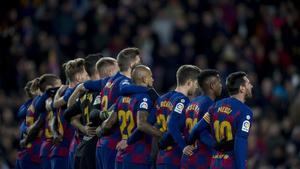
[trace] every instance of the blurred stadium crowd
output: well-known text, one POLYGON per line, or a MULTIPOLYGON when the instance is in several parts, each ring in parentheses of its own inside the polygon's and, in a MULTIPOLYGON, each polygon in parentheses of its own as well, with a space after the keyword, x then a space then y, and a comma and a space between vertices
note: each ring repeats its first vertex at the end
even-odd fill
POLYGON ((0 169, 13 168, 18 146, 18 119, 16 113, 19 105, 25 101, 23 89, 26 82, 46 72, 60 74, 61 70, 61 64, 70 59, 77 57, 83 57, 88 54, 100 52, 107 56, 114 56, 122 49, 129 46, 139 47, 142 52, 143 62, 151 67, 154 73, 156 89, 162 93, 166 92, 175 82, 175 74, 178 67, 183 64, 197 64, 201 69, 210 68, 216 68, 222 73, 223 79, 231 72, 242 69, 248 73, 254 85, 254 99, 248 103, 253 109, 255 118, 249 142, 249 149, 248 168, 263 169, 275 168, 282 169, 289 168, 300 169, 300 78, 299 74, 300 62, 300 18, 296 5, 291 1, 213 0, 118 0, 69 0, 65 1, 53 0, 24 0, 16 1, 12 0, 2 5, 0 15, 0 71, 0 169))

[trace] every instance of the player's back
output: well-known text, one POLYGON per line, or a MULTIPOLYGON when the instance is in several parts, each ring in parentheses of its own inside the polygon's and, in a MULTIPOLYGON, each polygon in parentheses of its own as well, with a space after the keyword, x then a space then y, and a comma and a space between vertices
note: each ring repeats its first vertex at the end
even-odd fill
MULTIPOLYGON (((207 133, 203 133, 200 137, 201 140, 196 143, 197 148, 194 151, 193 155, 189 156, 184 154, 182 155, 181 164, 181 168, 184 169, 204 169, 209 168, 210 164, 211 152, 211 147, 208 147, 207 144, 211 144, 212 140, 212 139, 208 133, 208 131, 204 131, 207 133)), ((185 112, 185 118, 186 116, 184 134, 185 138, 188 138, 191 131, 198 121, 200 121, 209 108, 214 102, 212 99, 207 96, 198 96, 191 101, 187 108, 185 112)))
MULTIPOLYGON (((27 146, 26 144, 26 148, 22 151, 22 154, 28 153, 32 162, 40 163, 39 152, 42 140, 41 139, 42 132, 39 132, 38 136, 30 143, 27 146)), ((25 120, 25 124, 27 128, 28 128, 33 125, 36 120, 38 119, 40 112, 37 111, 38 103, 38 102, 41 97, 42 96, 36 96, 33 100, 31 104, 28 109, 25 120)))
POLYGON ((171 91, 167 93, 158 98, 156 105, 156 117, 157 123, 161 132, 166 132, 167 130, 167 119, 169 115, 173 108, 173 105, 171 101, 171 97, 176 93, 173 91, 171 91))
POLYGON ((129 84, 131 80, 127 77, 118 72, 118 73, 110 78, 107 82, 104 87, 101 91, 101 110, 104 111, 108 110, 112 104, 113 105, 115 103, 120 94, 120 89, 122 85, 124 85, 129 84))
MULTIPOLYGON (((151 99, 147 93, 148 89, 145 87, 138 86, 138 90, 143 89, 144 92, 141 92, 123 96, 119 97, 117 104, 117 110, 119 125, 119 129, 121 133, 122 139, 128 139, 132 135, 133 131, 137 129, 137 115, 139 111, 144 110, 148 112, 152 107, 152 103, 151 99)), ((135 143, 131 144, 123 151, 118 152, 116 160, 120 162, 123 162, 139 164, 150 164, 151 143, 152 139, 149 135, 143 133, 139 139, 135 143)))
MULTIPOLYGON (((238 132, 243 132, 248 133, 250 128, 250 121, 252 118, 252 113, 249 107, 240 101, 232 97, 231 97, 220 100, 209 110, 210 118, 210 123, 212 131, 212 135, 216 142, 215 150, 217 150, 213 153, 211 169, 215 169, 221 167, 227 169, 231 168, 235 169, 234 162, 235 158, 234 157, 234 148, 235 138, 238 132)), ((205 116, 204 119, 208 119, 205 116)))
MULTIPOLYGON (((117 74, 110 78, 104 87, 101 92, 101 110, 103 111, 107 111, 116 101, 120 94, 120 90, 123 85, 131 84, 131 80, 127 77, 118 72, 117 74)), ((108 135, 101 137, 98 143, 97 142, 97 147, 102 146, 104 146, 110 149, 114 150, 117 143, 120 139, 120 132, 115 128, 113 128, 108 135)))
MULTIPOLYGON (((167 128, 171 114, 173 112, 177 113, 177 111, 182 112, 185 106, 184 104, 186 104, 188 104, 188 98, 181 93, 175 91, 171 91, 164 95, 159 98, 157 104, 157 112, 156 110, 157 124, 161 127, 159 128, 161 132, 165 132, 169 131, 168 126, 167 128), (185 102, 184 103, 183 105, 181 102, 185 102)), ((180 166, 180 161, 182 153, 182 150, 180 150, 179 145, 175 143, 170 133, 168 133, 164 139, 163 143, 167 148, 164 149, 159 151, 157 158, 157 165, 166 164, 170 164, 176 166, 180 166)), ((180 121, 178 125, 180 132, 183 132, 184 121, 180 121)))
MULTIPOLYGON (((117 143, 121 140, 120 132, 117 127, 113 126, 107 134, 98 139, 97 146, 96 155, 98 160, 97 163, 97 168, 101 168, 105 169, 112 168, 112 164, 114 164, 116 155, 117 154, 116 147, 117 143)), ((131 83, 131 80, 127 77, 119 72, 118 72, 108 80, 108 81, 102 90, 100 94, 101 96, 101 111, 104 112, 108 110, 116 101, 117 99, 120 95, 120 91, 122 87, 131 83)))
MULTIPOLYGON (((73 138, 74 134, 75 131, 73 127, 70 123, 66 121, 63 115, 65 110, 67 109, 67 105, 65 105, 58 108, 57 111, 53 111, 55 117, 56 115, 58 122, 57 127, 59 134, 63 136, 63 140, 58 144, 54 145, 51 152, 50 157, 61 156, 59 157, 64 157, 68 156, 69 151, 69 147, 73 138)), ((69 87, 64 91, 63 98, 65 102, 68 102, 69 97, 70 97, 74 90, 74 88, 69 88, 69 87)))
POLYGON ((51 131, 51 127, 50 129, 51 124, 51 120, 52 120, 54 114, 53 112, 57 110, 50 110, 52 111, 47 111, 46 113, 44 127, 43 127, 44 129, 43 142, 41 146, 40 153, 40 157, 47 157, 48 159, 50 152, 50 150, 53 145, 52 141, 53 137, 53 133, 51 131))

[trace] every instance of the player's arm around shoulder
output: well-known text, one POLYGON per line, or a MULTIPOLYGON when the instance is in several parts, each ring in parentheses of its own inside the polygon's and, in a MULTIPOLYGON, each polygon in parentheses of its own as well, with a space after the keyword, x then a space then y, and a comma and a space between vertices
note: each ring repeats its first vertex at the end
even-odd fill
POLYGON ((68 100, 67 105, 68 108, 75 104, 77 99, 79 98, 81 94, 83 94, 86 90, 87 92, 87 90, 82 82, 81 84, 80 84, 75 88, 74 92, 73 92, 68 100))
POLYGON ((62 85, 58 90, 55 95, 54 98, 53 102, 53 106, 54 108, 58 108, 66 104, 67 104, 67 100, 66 102, 63 95, 63 90, 64 92, 67 88, 67 87, 66 85, 62 85))
POLYGON ((162 135, 162 133, 148 122, 148 118, 150 113, 151 113, 151 110, 154 105, 153 106, 153 102, 149 96, 145 95, 146 96, 141 97, 141 99, 138 104, 137 115, 137 129, 148 134, 153 135, 151 136, 161 137, 162 135))

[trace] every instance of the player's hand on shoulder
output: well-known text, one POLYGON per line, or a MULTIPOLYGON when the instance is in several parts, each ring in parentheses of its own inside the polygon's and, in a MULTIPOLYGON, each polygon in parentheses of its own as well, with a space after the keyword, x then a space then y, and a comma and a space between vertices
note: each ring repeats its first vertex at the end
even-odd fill
POLYGON ((193 150, 196 148, 192 145, 190 145, 186 146, 183 150, 183 154, 190 156, 193 155, 193 150))

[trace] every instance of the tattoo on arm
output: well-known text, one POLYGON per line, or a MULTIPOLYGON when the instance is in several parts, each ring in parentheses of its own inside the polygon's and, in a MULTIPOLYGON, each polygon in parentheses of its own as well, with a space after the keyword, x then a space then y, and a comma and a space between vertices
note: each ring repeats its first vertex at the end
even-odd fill
POLYGON ((139 111, 137 114, 137 126, 138 130, 142 131, 148 134, 153 136, 160 137, 162 136, 162 133, 157 129, 151 125, 147 122, 148 114, 148 112, 146 111, 139 111))

